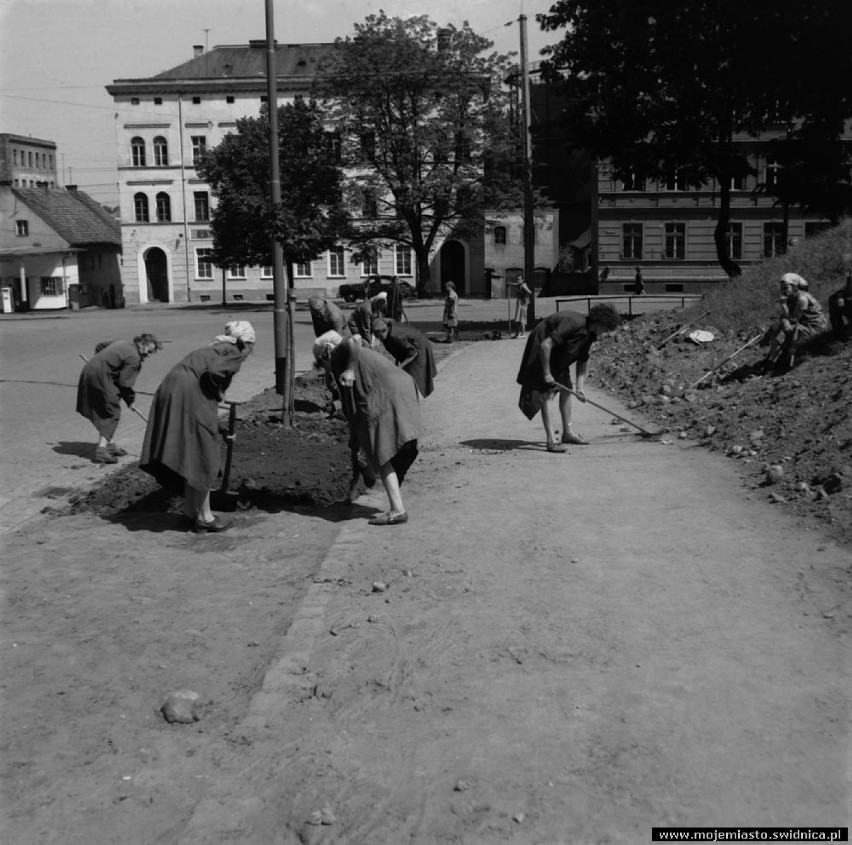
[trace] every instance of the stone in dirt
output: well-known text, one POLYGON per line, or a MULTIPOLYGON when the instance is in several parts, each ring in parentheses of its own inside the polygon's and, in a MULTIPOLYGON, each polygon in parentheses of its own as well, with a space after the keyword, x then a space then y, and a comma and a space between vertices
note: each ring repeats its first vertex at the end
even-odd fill
POLYGON ((179 690, 168 694, 160 709, 165 720, 170 723, 190 724, 198 720, 198 706, 199 694, 190 690, 179 690))

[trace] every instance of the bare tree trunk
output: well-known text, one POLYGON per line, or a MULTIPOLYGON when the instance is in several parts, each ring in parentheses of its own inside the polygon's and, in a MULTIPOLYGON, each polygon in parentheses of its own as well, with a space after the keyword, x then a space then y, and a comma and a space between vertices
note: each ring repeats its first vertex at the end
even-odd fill
POLYGON ((714 233, 714 240, 719 264, 728 276, 732 278, 740 275, 741 269, 739 265, 729 257, 727 237, 730 220, 730 183, 723 176, 720 180, 720 203, 719 216, 714 233))

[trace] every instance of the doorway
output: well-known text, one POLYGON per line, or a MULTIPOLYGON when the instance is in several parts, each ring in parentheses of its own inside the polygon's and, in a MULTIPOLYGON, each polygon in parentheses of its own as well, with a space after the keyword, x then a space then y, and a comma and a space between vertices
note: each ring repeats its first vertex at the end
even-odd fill
POLYGON ((144 259, 146 277, 148 301, 169 302, 169 285, 167 259, 163 250, 157 247, 152 247, 145 252, 144 259))
POLYGON ((448 281, 452 281, 456 288, 456 292, 460 295, 466 294, 466 280, 465 251, 463 245, 457 241, 448 241, 440 248, 440 260, 441 292, 444 288, 444 284, 448 281))

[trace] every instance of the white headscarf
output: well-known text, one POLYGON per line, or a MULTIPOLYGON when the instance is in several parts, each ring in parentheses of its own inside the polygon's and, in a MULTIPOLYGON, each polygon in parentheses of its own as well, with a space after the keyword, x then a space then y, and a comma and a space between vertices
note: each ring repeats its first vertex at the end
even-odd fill
POLYGON ((326 355, 328 350, 336 348, 342 341, 342 337, 336 330, 329 330, 316 338, 312 348, 313 354, 316 361, 322 360, 326 355))
POLYGON ((215 341, 236 344, 237 340, 241 340, 245 343, 254 343, 256 338, 255 332, 250 322, 246 321, 229 321, 225 327, 225 334, 216 336, 215 341))

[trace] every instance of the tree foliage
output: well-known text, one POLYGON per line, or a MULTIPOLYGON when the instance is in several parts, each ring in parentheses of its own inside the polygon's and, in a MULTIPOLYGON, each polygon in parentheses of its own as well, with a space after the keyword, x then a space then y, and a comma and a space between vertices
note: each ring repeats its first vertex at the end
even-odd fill
POLYGON ((849 45, 851 4, 844 0, 769 2, 765 0, 669 0, 558 0, 547 13, 536 16, 544 30, 567 29, 563 40, 546 51, 552 76, 558 70, 568 81, 573 105, 567 117, 580 130, 582 141, 599 156, 612 158, 617 177, 638 171, 650 178, 664 179, 676 171, 685 184, 697 187, 715 180, 721 197, 715 237, 719 263, 732 276, 740 269, 727 257, 725 236, 730 218, 731 179, 755 172, 741 138, 782 129, 774 154, 790 168, 783 201, 838 206, 837 184, 844 174, 848 186, 848 152, 839 141, 845 120, 851 116, 849 80, 852 76, 849 45), (814 154, 818 148, 831 155, 814 154))
POLYGON ((333 56, 321 70, 322 92, 327 108, 326 116, 338 133, 342 164, 346 169, 344 197, 351 207, 363 211, 351 239, 363 255, 392 240, 413 248, 417 258, 419 292, 429 288, 429 255, 439 236, 464 237, 482 229, 484 210, 514 192, 516 204, 519 190, 508 174, 493 165, 495 160, 516 155, 517 141, 507 120, 507 94, 503 83, 508 73, 508 57, 488 52, 493 43, 473 32, 468 25, 440 27, 425 16, 395 19, 381 12, 356 25, 354 36, 337 39, 333 56))
POLYGON ((218 201, 210 222, 214 240, 213 259, 218 266, 271 266, 273 237, 282 244, 285 261, 310 260, 336 243, 348 230, 348 217, 341 199, 340 174, 333 151, 329 149, 321 112, 316 101, 296 101, 279 107, 278 120, 281 203, 274 208, 271 198, 271 175, 269 149, 270 126, 267 113, 237 120, 237 132, 227 135, 219 145, 209 151, 198 168, 199 175, 208 182, 218 201))

